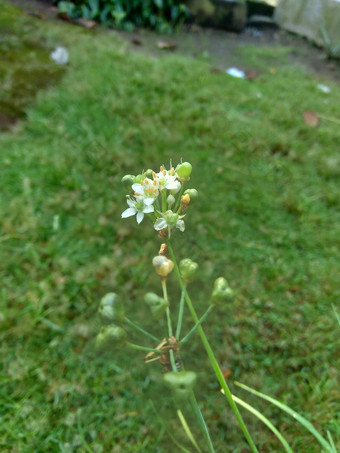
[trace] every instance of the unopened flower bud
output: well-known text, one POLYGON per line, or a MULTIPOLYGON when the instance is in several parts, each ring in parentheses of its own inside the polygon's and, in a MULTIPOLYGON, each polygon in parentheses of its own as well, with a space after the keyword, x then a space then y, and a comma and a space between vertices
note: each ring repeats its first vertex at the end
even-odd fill
POLYGON ((124 308, 120 300, 118 295, 114 293, 107 293, 101 300, 98 310, 100 316, 103 324, 109 324, 113 322, 122 322, 124 318, 124 308))
POLYGON ((185 189, 184 195, 189 195, 190 199, 190 203, 192 203, 196 201, 198 197, 198 193, 196 189, 187 189, 186 191, 185 189))
POLYGON ((187 258, 180 261, 179 267, 182 279, 183 279, 185 283, 189 283, 193 281, 195 277, 198 268, 198 264, 190 259, 188 258, 187 258))
POLYGON ((149 170, 145 171, 143 175, 146 177, 144 178, 147 178, 152 179, 153 177, 153 170, 151 169, 147 169, 149 170))
POLYGON ((166 279, 173 269, 174 265, 173 261, 162 255, 157 255, 159 256, 154 257, 152 262, 155 269, 157 273, 162 279, 166 279))
POLYGON ((176 172, 179 178, 185 180, 189 180, 192 172, 192 166, 189 162, 185 162, 180 164, 176 167, 176 172))
POLYGON ((96 338, 96 348, 101 350, 110 349, 119 349, 125 346, 127 338, 127 334, 126 334, 125 330, 118 326, 112 324, 107 326, 102 327, 96 338))
POLYGON ((123 184, 125 188, 130 190, 132 186, 135 182, 135 176, 131 175, 125 175, 122 179, 121 181, 123 184))
POLYGON ((143 181, 145 179, 145 175, 141 174, 140 174, 136 176, 135 179, 135 183, 136 183, 140 184, 142 180, 143 181))
POLYGON ((216 279, 211 297, 211 301, 212 303, 217 305, 219 304, 232 302, 234 298, 234 293, 232 289, 230 287, 226 279, 222 277, 218 277, 220 278, 216 279))
POLYGON ((170 208, 175 202, 175 199, 173 195, 170 194, 167 198, 167 203, 170 208))
POLYGON ((163 381, 167 387, 171 389, 173 393, 173 396, 179 401, 187 400, 190 396, 197 380, 197 376, 195 372, 189 371, 182 371, 178 372, 169 372, 163 375, 163 381))
POLYGON ((153 317, 157 319, 160 318, 169 306, 169 302, 155 294, 156 293, 149 293, 145 294, 144 299, 147 305, 149 306, 152 313, 153 317))

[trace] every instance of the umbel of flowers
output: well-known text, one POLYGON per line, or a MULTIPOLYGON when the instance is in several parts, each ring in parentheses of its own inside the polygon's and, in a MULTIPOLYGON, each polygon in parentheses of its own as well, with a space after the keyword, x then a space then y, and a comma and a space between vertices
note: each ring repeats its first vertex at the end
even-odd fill
POLYGON ((162 165, 157 173, 150 169, 143 173, 136 176, 130 175, 125 175, 122 180, 130 192, 127 196, 127 200, 128 208, 120 215, 124 218, 135 216, 138 224, 140 224, 146 215, 153 223, 154 229, 160 232, 160 237, 171 236, 171 232, 176 228, 184 233, 185 227, 184 219, 186 209, 197 197, 197 192, 194 188, 185 190, 185 183, 189 181, 192 170, 192 165, 188 162, 183 162, 175 167, 170 166, 169 171, 162 165))

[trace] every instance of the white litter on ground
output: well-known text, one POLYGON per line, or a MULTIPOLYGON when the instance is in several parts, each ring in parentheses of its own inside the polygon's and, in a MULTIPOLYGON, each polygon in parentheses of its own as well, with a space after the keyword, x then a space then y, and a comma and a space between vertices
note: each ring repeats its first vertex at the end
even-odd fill
POLYGON ((57 64, 61 65, 66 64, 69 60, 69 56, 68 52, 66 48, 59 46, 61 47, 57 47, 50 55, 50 58, 57 64))
POLYGON ((318 84, 317 86, 322 92, 326 93, 330 93, 331 91, 331 89, 327 86, 323 84, 318 84))
POLYGON ((229 68, 226 71, 227 74, 233 77, 245 79, 246 77, 246 76, 245 72, 237 68, 233 67, 229 68))

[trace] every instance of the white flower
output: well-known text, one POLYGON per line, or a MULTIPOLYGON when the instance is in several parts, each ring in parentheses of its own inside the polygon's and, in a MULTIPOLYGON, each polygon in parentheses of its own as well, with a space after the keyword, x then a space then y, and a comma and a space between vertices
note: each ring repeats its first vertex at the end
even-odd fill
POLYGON ((129 206, 121 215, 122 218, 126 218, 132 216, 136 214, 136 218, 138 225, 143 219, 145 213, 150 213, 154 211, 154 208, 152 204, 154 200, 151 198, 143 198, 140 197, 136 198, 127 198, 127 203, 129 206))
POLYGON ((134 190, 136 198, 137 197, 141 197, 145 199, 150 199, 154 200, 152 202, 158 197, 159 192, 158 187, 158 183, 156 180, 152 180, 148 178, 143 179, 140 183, 134 183, 132 186, 132 190, 134 190))
POLYGON ((179 181, 177 179, 177 175, 173 167, 168 171, 164 168, 166 167, 161 166, 160 168, 160 172, 156 174, 155 172, 153 176, 154 178, 158 183, 159 189, 160 190, 166 189, 171 190, 176 190, 175 194, 180 189, 181 185, 179 181))
POLYGON ((154 224, 154 229, 158 231, 158 230, 162 230, 166 228, 168 228, 169 232, 169 236, 170 236, 170 232, 172 228, 177 227, 180 231, 184 232, 185 230, 185 225, 183 220, 181 219, 185 216, 180 216, 176 213, 170 210, 169 210, 164 213, 161 213, 162 217, 156 220, 154 224))

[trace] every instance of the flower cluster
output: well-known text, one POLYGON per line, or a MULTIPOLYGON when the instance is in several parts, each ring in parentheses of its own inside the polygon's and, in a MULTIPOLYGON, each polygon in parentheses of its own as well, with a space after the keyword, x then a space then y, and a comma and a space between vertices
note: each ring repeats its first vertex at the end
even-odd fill
POLYGON ((197 191, 193 189, 184 190, 185 183, 189 181, 192 170, 191 164, 187 162, 182 162, 175 168, 171 166, 169 170, 161 166, 159 172, 148 170, 142 174, 136 176, 130 175, 124 175, 122 181, 131 192, 127 197, 128 208, 121 214, 121 218, 125 218, 136 215, 137 224, 141 223, 145 215, 151 219, 155 230, 160 232, 161 236, 163 232, 170 236, 173 229, 176 228, 183 232, 185 230, 184 215, 181 215, 194 200, 197 196, 197 191))

